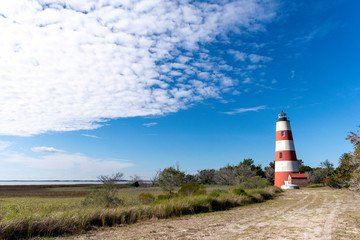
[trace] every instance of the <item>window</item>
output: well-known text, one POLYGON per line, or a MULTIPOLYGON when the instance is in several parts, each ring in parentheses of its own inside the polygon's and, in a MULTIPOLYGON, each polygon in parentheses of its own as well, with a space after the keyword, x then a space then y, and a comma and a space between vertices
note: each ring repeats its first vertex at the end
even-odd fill
POLYGON ((281 131, 281 136, 284 137, 285 135, 285 131, 281 131))
POLYGON ((282 158, 282 152, 279 153, 279 158, 282 158))

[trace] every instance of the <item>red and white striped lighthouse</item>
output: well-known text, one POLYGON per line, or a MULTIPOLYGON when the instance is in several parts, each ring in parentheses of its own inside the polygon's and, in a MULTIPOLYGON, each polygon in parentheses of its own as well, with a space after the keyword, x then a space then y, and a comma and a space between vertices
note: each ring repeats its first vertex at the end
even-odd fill
POLYGON ((290 122, 287 118, 287 114, 282 111, 278 115, 278 119, 276 123, 276 144, 275 167, 275 181, 274 186, 280 187, 285 184, 284 181, 287 181, 290 173, 298 173, 299 169, 295 150, 293 140, 292 134, 290 126, 290 122))

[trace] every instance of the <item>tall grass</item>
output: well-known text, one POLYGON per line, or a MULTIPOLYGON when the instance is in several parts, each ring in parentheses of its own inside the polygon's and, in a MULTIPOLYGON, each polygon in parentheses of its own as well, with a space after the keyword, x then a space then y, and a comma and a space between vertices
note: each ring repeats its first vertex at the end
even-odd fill
POLYGON ((81 207, 80 203, 82 198, 57 199, 43 200, 42 204, 38 204, 40 199, 23 198, 19 199, 13 198, 5 199, 0 200, 1 208, 0 215, 1 219, 0 224, 0 239, 15 239, 28 238, 36 236, 56 236, 64 234, 69 234, 80 233, 96 227, 114 226, 126 224, 130 224, 147 219, 161 219, 181 216, 185 215, 224 210, 257 202, 261 202, 274 196, 279 190, 273 187, 263 189, 247 190, 247 195, 238 195, 228 192, 220 191, 219 194, 202 195, 190 197, 178 197, 167 200, 156 200, 149 204, 142 204, 132 201, 126 206, 115 208, 99 208, 81 207), (37 206, 31 204, 31 200, 37 201, 37 206))

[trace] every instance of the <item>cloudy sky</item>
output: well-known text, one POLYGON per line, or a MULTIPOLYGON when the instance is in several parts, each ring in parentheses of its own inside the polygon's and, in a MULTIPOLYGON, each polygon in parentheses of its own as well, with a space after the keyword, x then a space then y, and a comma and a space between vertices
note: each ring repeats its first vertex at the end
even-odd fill
POLYGON ((343 139, 360 124, 360 67, 358 57, 360 53, 360 18, 357 11, 360 6, 356 1, 344 0, 323 1, 239 0, 204 1, 168 0, 13 0, 0 1, 0 179, 94 179, 99 175, 122 171, 128 177, 136 174, 146 179, 150 178, 155 170, 179 163, 182 170, 192 173, 204 168, 218 168, 227 164, 236 164, 244 158, 252 158, 264 167, 274 160, 276 116, 282 109, 287 112, 291 121, 297 155, 308 165, 316 167, 326 159, 336 164, 341 154, 351 150, 351 145, 343 139))

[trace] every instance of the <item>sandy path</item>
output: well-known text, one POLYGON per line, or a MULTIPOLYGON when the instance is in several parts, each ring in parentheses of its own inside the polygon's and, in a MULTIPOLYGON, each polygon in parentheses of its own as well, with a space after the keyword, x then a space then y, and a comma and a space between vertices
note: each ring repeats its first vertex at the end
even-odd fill
POLYGON ((166 220, 152 221, 126 226, 95 231, 66 239, 224 239, 338 239, 360 239, 360 199, 352 195, 349 191, 323 188, 319 189, 305 189, 288 191, 282 194, 274 200, 222 212, 212 213, 166 220))

